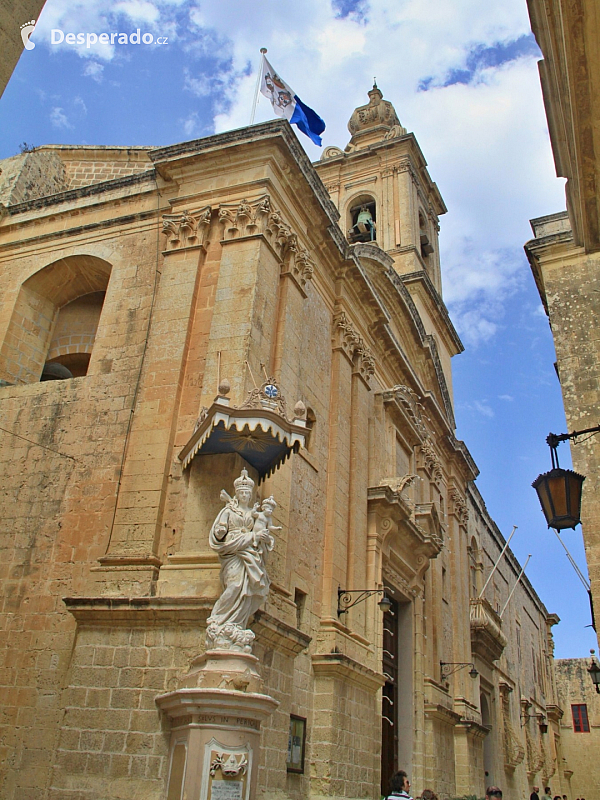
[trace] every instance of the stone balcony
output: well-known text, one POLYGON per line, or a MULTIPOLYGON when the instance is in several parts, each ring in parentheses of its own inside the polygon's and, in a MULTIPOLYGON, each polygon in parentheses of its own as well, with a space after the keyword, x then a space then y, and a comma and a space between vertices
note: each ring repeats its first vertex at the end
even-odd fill
POLYGON ((497 661, 502 654, 507 643, 507 639, 502 631, 502 622, 500 617, 493 609, 490 603, 484 598, 470 598, 470 623, 472 652, 488 662, 497 661))

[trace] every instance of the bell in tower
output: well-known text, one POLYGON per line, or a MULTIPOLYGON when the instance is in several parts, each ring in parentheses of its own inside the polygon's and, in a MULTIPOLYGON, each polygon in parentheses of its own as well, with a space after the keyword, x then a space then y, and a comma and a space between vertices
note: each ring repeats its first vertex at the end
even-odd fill
POLYGON ((362 204, 359 208, 356 220, 348 232, 348 238, 351 243, 362 242, 371 242, 376 240, 376 223, 374 217, 375 208, 373 203, 372 211, 367 204, 362 204))

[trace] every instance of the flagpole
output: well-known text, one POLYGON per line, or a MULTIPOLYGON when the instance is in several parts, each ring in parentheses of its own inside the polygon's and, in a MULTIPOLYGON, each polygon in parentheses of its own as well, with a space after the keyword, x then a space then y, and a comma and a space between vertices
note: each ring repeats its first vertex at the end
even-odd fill
POLYGON ((484 585, 478 596, 478 599, 482 597, 503 556, 507 549, 512 538, 517 530, 517 526, 513 524, 513 529, 511 534, 508 540, 505 544, 484 585))
POLYGON ((267 48, 260 48, 261 57, 259 65, 255 90, 254 98, 251 115, 250 121, 250 125, 254 124, 255 113, 258 101, 258 97, 260 85, 262 74, 262 69, 263 61, 264 57, 267 52, 267 48))
POLYGON ((514 586, 510 593, 506 602, 499 615, 500 619, 502 619, 504 613, 514 593, 524 574, 526 568, 532 556, 529 553, 527 560, 520 573, 514 586))

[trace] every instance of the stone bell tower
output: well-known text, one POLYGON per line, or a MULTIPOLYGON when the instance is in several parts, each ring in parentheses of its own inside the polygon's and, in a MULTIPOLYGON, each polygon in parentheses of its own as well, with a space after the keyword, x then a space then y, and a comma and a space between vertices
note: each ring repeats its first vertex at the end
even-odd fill
POLYGON ((315 166, 341 216, 340 225, 350 244, 361 258, 368 258, 373 246, 387 255, 391 266, 412 296, 427 332, 435 338, 447 383, 451 386, 450 358, 464 349, 443 304, 438 237, 440 216, 447 210, 436 184, 430 178, 426 161, 415 137, 402 126, 392 104, 383 98, 381 90, 375 84, 368 94, 370 102, 355 109, 348 123, 351 138, 345 150, 332 146, 325 148, 320 161, 315 166))

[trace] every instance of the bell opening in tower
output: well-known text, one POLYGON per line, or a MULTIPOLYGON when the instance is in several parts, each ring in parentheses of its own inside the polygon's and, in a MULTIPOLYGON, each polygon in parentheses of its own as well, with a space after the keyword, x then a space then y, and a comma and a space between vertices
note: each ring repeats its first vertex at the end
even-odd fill
POLYGON ((376 205, 374 200, 368 199, 355 205, 350 209, 351 225, 348 232, 348 239, 351 244, 358 243, 366 243, 376 241, 376 205))

